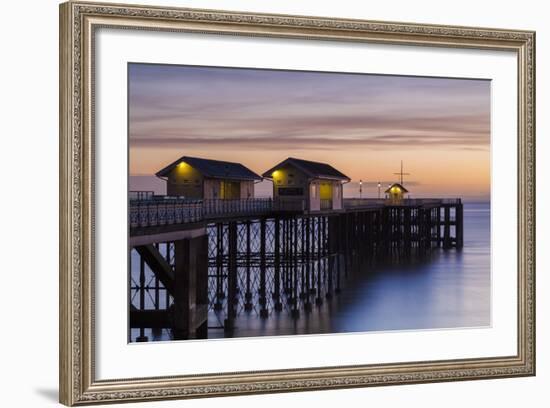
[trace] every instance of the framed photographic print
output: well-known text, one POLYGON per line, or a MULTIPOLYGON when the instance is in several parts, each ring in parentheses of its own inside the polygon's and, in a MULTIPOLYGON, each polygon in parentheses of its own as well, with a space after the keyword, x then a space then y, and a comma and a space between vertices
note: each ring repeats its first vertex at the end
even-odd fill
POLYGON ((535 32, 142 6, 70 2, 60 5, 60 401, 67 405, 400 384, 535 375, 535 32))

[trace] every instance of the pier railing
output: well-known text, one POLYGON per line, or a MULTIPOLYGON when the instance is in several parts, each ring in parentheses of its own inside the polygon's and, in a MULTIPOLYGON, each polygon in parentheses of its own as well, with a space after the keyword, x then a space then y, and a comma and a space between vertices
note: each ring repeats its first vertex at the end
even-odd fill
POLYGON ((202 206, 203 216, 205 219, 212 218, 217 218, 221 216, 233 216, 263 213, 272 211, 273 206, 271 198, 255 198, 253 199, 207 199, 202 201, 202 206))
POLYGON ((359 198, 344 198, 343 201, 344 208, 348 209, 358 208, 379 207, 384 205, 385 201, 384 199, 359 198))
POLYGON ((430 205, 453 204, 461 204, 461 199, 459 198, 407 198, 402 201, 402 205, 415 206, 430 205))
POLYGON ((397 206, 425 206, 430 205, 453 204, 461 204, 461 198, 455 198, 442 199, 438 198, 406 198, 398 203, 392 202, 387 199, 359 198, 346 198, 343 200, 345 209, 354 209, 374 207, 378 207, 386 205, 397 206))
MULTIPOLYGON (((268 214, 274 212, 305 212, 305 203, 304 199, 287 200, 264 198, 238 199, 215 199, 195 200, 172 197, 141 194, 133 200, 130 196, 130 209, 129 214, 130 228, 145 227, 154 227, 168 225, 193 223, 211 220, 268 214)), ((400 204, 390 203, 383 199, 354 199, 344 199, 344 209, 355 209, 378 208, 386 205, 397 206, 432 206, 446 204, 461 204, 461 199, 432 199, 428 198, 412 199, 404 199, 400 204)), ((321 200, 321 210, 329 210, 333 207, 331 200, 321 200)))
POLYGON ((162 199, 142 199, 130 200, 130 227, 148 227, 199 222, 205 220, 248 215, 253 215, 271 212, 274 206, 271 198, 240 199, 217 199, 195 200, 165 197, 162 199))
POLYGON ((306 210, 306 204, 304 199, 298 198, 290 198, 287 197, 283 198, 273 199, 273 210, 281 212, 302 212, 306 210))
POLYGON ((132 200, 148 200, 153 199, 155 195, 155 191, 129 191, 129 199, 132 200))

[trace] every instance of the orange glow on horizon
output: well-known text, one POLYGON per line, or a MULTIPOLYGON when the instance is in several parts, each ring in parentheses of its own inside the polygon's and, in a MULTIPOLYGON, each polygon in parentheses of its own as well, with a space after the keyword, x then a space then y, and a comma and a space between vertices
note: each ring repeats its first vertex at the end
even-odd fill
MULTIPOLYGON (((490 189, 490 150, 471 151, 467 150, 432 151, 428 150, 416 151, 370 151, 344 150, 332 152, 320 151, 294 152, 290 151, 286 155, 276 151, 258 151, 254 152, 223 149, 214 151, 199 150, 185 153, 194 156, 242 163, 258 174, 262 174, 268 169, 290 156, 328 163, 351 178, 351 183, 359 184, 359 180, 363 179, 363 189, 368 196, 369 188, 374 192, 377 188, 378 180, 385 180, 392 183, 398 181, 393 174, 400 164, 394 157, 402 157, 411 175, 405 178, 404 184, 412 196, 431 194, 488 196, 490 189), (367 182, 373 183, 372 187, 366 187, 367 182)), ((168 149, 148 149, 130 148, 130 175, 152 175, 182 155, 182 150, 168 149)))

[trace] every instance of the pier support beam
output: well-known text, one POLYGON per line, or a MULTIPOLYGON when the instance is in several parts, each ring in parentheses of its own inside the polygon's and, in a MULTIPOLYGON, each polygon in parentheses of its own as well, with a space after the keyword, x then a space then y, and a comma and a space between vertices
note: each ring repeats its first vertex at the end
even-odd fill
POLYGON ((274 308, 277 312, 282 310, 281 295, 280 291, 281 277, 281 247, 280 226, 281 220, 277 217, 275 217, 274 222, 274 289, 273 294, 274 308))
POLYGON ((444 230, 443 245, 443 249, 450 249, 451 247, 450 226, 450 208, 447 204, 444 208, 444 230))
POLYGON ((170 293, 174 293, 175 290, 174 285, 174 273, 171 266, 153 244, 147 244, 149 245, 136 246, 135 249, 138 253, 143 261, 145 261, 151 270, 159 279, 163 285, 170 293))
POLYGON ((437 210, 437 246, 440 247, 441 247, 442 242, 441 231, 441 207, 438 207, 437 210))
POLYGON ((237 222, 230 222, 228 226, 228 254, 229 258, 228 263, 228 285, 227 308, 227 315, 224 324, 224 329, 226 333, 231 333, 235 327, 234 323, 236 316, 236 309, 238 300, 237 295, 237 253, 238 249, 237 232, 237 222))
POLYGON ((299 248, 298 243, 298 220, 296 216, 291 219, 291 234, 292 252, 291 250, 290 268, 291 272, 290 291, 291 314, 293 318, 298 319, 300 314, 299 309, 298 279, 298 252, 299 248))
POLYGON ((253 307, 252 301, 251 282, 251 223, 249 219, 246 224, 246 282, 245 303, 244 307, 246 311, 251 311, 253 307))
POLYGON ((262 218, 260 222, 260 274, 259 297, 260 313, 260 317, 267 318, 269 313, 267 307, 267 301, 266 294, 267 290, 266 285, 266 219, 262 218))
POLYGON ((202 337, 206 336, 207 302, 207 260, 206 237, 197 237, 195 238, 179 240, 174 242, 174 255, 175 259, 174 268, 174 290, 172 294, 174 299, 173 311, 174 315, 173 334, 175 339, 185 339, 194 338, 198 335, 202 337))
POLYGON ((304 254, 305 268, 305 286, 303 291, 304 301, 304 308, 307 312, 312 310, 312 305, 310 301, 312 282, 313 280, 311 275, 312 271, 311 243, 311 217, 303 218, 303 222, 305 222, 305 242, 304 240, 305 248, 304 254))
POLYGON ((315 300, 315 304, 319 306, 323 304, 322 289, 322 271, 323 267, 322 252, 323 244, 322 221, 322 217, 317 217, 317 224, 316 230, 317 252, 316 251, 317 258, 317 277, 316 281, 317 291, 317 296, 315 300))
POLYGON ((456 205, 456 225, 455 229, 456 233, 456 248, 458 249, 462 249, 463 247, 464 242, 463 231, 463 205, 464 204, 460 203, 456 205))
MULTIPOLYGON (((331 299, 333 295, 336 277, 335 268, 337 268, 338 244, 339 240, 338 217, 336 216, 327 217, 328 230, 327 233, 327 241, 326 256, 328 260, 328 268, 326 296, 327 299, 331 299)), ((337 282, 335 286, 338 286, 337 282)))
POLYGON ((407 259, 411 256, 411 244, 412 246, 411 237, 411 208, 405 208, 404 219, 404 254, 407 259))
POLYGON ((216 301, 214 305, 214 310, 221 311, 223 307, 223 303, 222 302, 225 297, 223 286, 223 259, 224 247, 223 243, 224 235, 224 227, 222 223, 218 223, 216 226, 216 295, 216 301))

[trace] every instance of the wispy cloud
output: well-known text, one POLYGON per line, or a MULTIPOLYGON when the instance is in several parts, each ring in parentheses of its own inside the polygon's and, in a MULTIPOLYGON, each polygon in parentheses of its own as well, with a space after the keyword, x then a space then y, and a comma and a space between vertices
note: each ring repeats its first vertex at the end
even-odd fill
POLYGON ((136 138, 132 140, 133 147, 138 148, 160 147, 169 148, 183 148, 187 149, 199 147, 238 147, 243 150, 269 149, 286 150, 291 146, 295 150, 326 149, 330 150, 354 147, 358 148, 362 147, 374 149, 389 148, 401 148, 420 149, 428 147, 437 149, 439 147, 452 147, 467 150, 486 150, 488 147, 486 141, 468 137, 437 135, 408 135, 408 136, 388 134, 361 138, 323 137, 298 137, 278 136, 272 139, 261 137, 219 137, 204 139, 196 136, 182 137, 146 137, 136 138))
POLYGON ((419 148, 428 146, 432 148, 482 149, 488 146, 490 129, 488 96, 489 83, 485 81, 317 73, 278 71, 144 65, 132 65, 130 71, 130 135, 132 148, 155 147, 161 148, 188 147, 241 146, 243 150, 260 149, 285 149, 289 143, 297 150, 367 147, 379 150, 397 147, 419 148))

